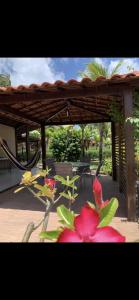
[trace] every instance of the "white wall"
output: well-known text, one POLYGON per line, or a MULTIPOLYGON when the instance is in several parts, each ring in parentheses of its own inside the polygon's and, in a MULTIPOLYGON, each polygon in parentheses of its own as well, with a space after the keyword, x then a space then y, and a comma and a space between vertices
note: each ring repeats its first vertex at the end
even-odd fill
MULTIPOLYGON (((15 138, 15 129, 12 127, 6 126, 2 124, 0 124, 0 137, 6 140, 7 143, 11 151, 12 151, 15 156, 16 154, 15 138)), ((0 157, 4 157, 6 156, 0 146, 0 157)))

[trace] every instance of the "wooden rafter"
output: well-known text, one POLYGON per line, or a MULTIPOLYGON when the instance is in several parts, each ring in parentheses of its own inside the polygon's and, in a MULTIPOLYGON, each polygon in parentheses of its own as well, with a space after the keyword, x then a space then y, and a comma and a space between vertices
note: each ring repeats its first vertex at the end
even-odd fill
POLYGON ((117 95, 121 95, 124 87, 126 87, 125 83, 121 85, 115 84, 111 84, 110 86, 102 85, 90 87, 82 87, 74 89, 70 88, 71 89, 66 88, 61 90, 58 89, 49 91, 50 90, 42 91, 35 91, 33 94, 32 92, 26 93, 21 92, 15 93, 0 94, 0 104, 9 103, 17 103, 17 101, 25 102, 32 101, 43 101, 61 99, 80 97, 96 96, 96 95, 100 96, 107 95, 111 95, 116 93, 117 95))
POLYGON ((28 122, 30 121, 36 124, 39 124, 38 120, 35 119, 20 112, 16 109, 10 108, 9 106, 7 107, 6 105, 2 105, 4 106, 0 107, 0 112, 7 114, 7 113, 13 115, 14 118, 18 117, 18 118, 20 117, 23 122, 28 122))
POLYGON ((45 121, 46 123, 56 116, 63 111, 69 106, 67 104, 65 105, 56 112, 53 114, 45 121))
POLYGON ((97 111, 92 109, 88 109, 82 105, 82 106, 78 104, 75 104, 71 99, 70 103, 71 105, 80 109, 87 111, 91 113, 95 113, 96 114, 104 117, 108 117, 108 114, 103 114, 105 113, 99 112, 97 111))

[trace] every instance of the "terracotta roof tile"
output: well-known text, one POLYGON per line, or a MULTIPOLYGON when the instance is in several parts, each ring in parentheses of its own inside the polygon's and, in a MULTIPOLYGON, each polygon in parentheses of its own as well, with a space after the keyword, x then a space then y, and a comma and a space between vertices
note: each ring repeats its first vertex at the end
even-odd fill
POLYGON ((131 79, 137 77, 139 78, 139 71, 135 71, 127 74, 119 75, 121 74, 116 74, 114 75, 110 78, 105 78, 104 76, 100 76, 95 80, 94 81, 89 78, 84 78, 80 81, 74 80, 76 79, 71 79, 66 82, 59 80, 53 83, 45 82, 41 84, 37 84, 33 83, 32 84, 27 86, 25 85, 21 85, 14 87, 13 86, 7 87, 0 87, 0 93, 4 93, 21 92, 23 91, 28 92, 35 90, 39 90, 41 89, 43 90, 59 88, 65 88, 88 87, 95 86, 96 83, 96 87, 97 86, 101 84, 104 84, 108 82, 114 81, 118 83, 120 81, 125 81, 126 83, 126 78, 128 82, 131 77, 131 79))

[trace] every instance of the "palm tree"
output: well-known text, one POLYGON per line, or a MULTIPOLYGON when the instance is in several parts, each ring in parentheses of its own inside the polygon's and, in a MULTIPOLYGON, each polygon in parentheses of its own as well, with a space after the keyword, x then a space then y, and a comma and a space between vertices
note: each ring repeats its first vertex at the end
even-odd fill
MULTIPOLYGON (((81 73, 80 71, 80 75, 83 77, 87 77, 93 80, 96 80, 98 76, 103 76, 107 78, 109 78, 118 72, 123 64, 123 60, 122 60, 117 63, 117 64, 110 73, 108 67, 105 67, 100 63, 94 61, 88 64, 87 65, 86 71, 81 73)), ((100 163, 102 161, 103 145, 103 141, 105 129, 105 123, 101 123, 99 127, 99 133, 100 137, 99 146, 99 159, 100 163)))
POLYGON ((0 74, 0 86, 4 86, 2 87, 7 86, 11 86, 11 84, 10 75, 6 74, 0 74))

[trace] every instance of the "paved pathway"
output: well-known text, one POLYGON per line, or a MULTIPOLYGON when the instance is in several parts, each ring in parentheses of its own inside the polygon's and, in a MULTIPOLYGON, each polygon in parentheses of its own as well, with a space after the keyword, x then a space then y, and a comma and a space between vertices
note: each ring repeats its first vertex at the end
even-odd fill
MULTIPOLYGON (((44 208, 42 204, 29 193, 28 191, 24 190, 19 193, 13 194, 14 188, 0 194, 0 242, 20 242, 21 240, 27 225, 33 221, 37 223, 41 218, 44 212, 44 208)), ((111 225, 121 232, 122 234, 126 236, 127 241, 132 242, 139 238, 139 228, 137 223, 131 222, 126 222, 125 216, 126 210, 125 206, 125 202, 121 194, 119 194, 117 184, 113 182, 109 176, 105 176, 100 178, 103 186, 104 194, 103 192, 104 199, 108 199, 114 196, 119 198, 119 208, 116 215, 111 225)), ((79 213, 82 206, 86 201, 93 201, 92 192, 92 178, 89 176, 84 185, 84 182, 80 188, 79 195, 73 207, 75 212, 79 213)), ((55 212, 56 208, 55 207, 50 215, 48 230, 51 230, 56 228, 58 224, 57 220, 57 216, 55 212)), ((33 242, 39 242, 38 234, 40 229, 33 234, 30 241, 33 242)), ((65 200, 61 200, 61 204, 62 203, 66 204, 65 200)))

